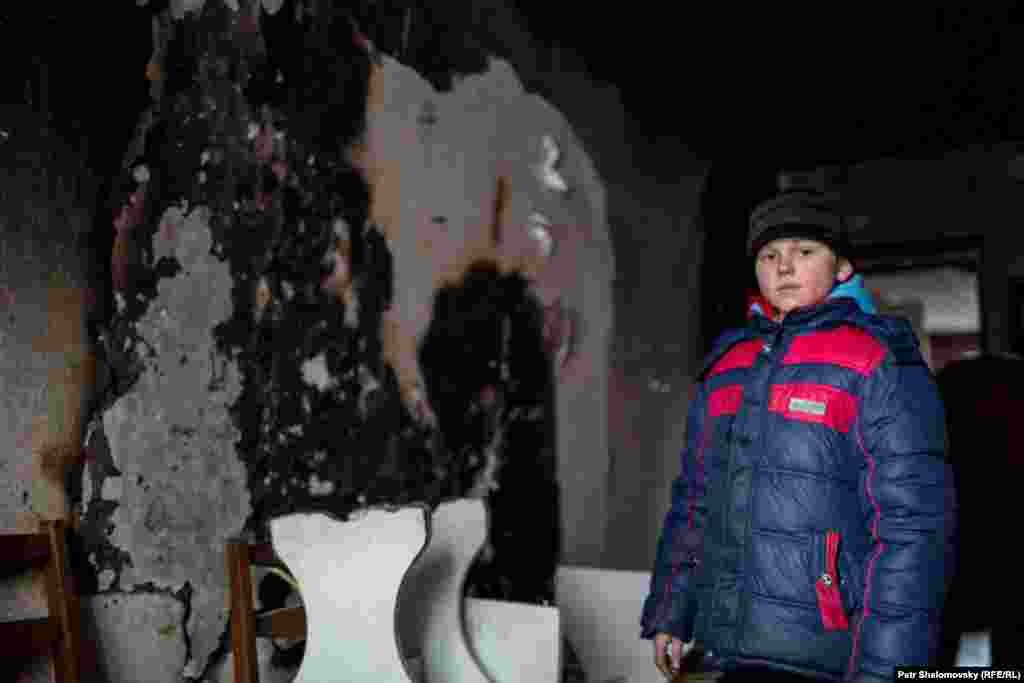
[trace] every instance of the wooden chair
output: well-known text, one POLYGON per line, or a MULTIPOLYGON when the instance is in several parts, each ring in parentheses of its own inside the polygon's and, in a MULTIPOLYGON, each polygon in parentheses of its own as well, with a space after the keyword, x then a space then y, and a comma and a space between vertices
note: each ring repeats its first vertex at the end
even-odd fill
POLYGON ((259 683, 259 672, 256 645, 256 638, 280 638, 299 640, 306 638, 306 620, 304 607, 289 607, 256 612, 253 602, 252 566, 273 566, 285 569, 284 565, 276 555, 270 543, 254 544, 233 540, 227 544, 227 561, 230 586, 230 615, 232 650, 234 661, 234 679, 236 683, 259 683))
POLYGON ((40 533, 0 535, 0 573, 7 576, 23 572, 33 567, 43 567, 45 571, 46 593, 49 613, 47 617, 0 623, 0 659, 32 657, 47 654, 52 658, 55 683, 79 683, 81 667, 80 628, 81 619, 79 599, 68 560, 66 525, 60 521, 42 521, 40 533))

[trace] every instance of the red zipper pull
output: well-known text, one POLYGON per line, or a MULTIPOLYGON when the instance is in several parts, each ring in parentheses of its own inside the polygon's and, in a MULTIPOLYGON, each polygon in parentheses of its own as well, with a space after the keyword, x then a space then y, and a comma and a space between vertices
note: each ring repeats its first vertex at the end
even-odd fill
POLYGON ((839 533, 830 529, 826 534, 826 554, 824 572, 816 581, 815 586, 819 610, 823 624, 827 630, 847 630, 849 626, 846 613, 842 604, 838 583, 837 560, 839 541, 839 533))

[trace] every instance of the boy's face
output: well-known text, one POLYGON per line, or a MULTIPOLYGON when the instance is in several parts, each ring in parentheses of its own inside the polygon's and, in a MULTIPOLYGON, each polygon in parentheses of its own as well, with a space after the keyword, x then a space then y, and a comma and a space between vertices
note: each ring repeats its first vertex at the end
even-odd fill
POLYGON ((848 260, 839 258, 827 245, 810 239, 786 238, 770 242, 761 248, 756 257, 756 275, 761 293, 783 317, 793 310, 823 302, 831 291, 836 281, 846 281, 854 272, 848 260))

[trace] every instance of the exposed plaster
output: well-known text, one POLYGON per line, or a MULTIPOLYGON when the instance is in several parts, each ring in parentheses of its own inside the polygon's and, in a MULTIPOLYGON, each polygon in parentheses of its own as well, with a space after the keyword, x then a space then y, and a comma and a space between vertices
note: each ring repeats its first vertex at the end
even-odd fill
POLYGON ((187 645, 184 635, 185 604, 173 595, 151 592, 137 592, 96 595, 84 598, 83 605, 91 627, 87 635, 92 635, 93 627, 98 634, 133 634, 132 648, 100 647, 99 667, 106 680, 113 682, 146 680, 157 681, 175 680, 185 663, 187 656, 187 645))
POLYGON ((217 648, 226 622, 226 587, 224 579, 224 547, 229 537, 239 534, 250 512, 245 470, 233 449, 239 437, 227 411, 242 389, 235 364, 216 353, 212 329, 231 315, 231 279, 228 266, 210 254, 212 239, 206 211, 195 209, 186 216, 164 216, 179 224, 172 240, 157 232, 153 246, 155 259, 174 258, 182 265, 181 274, 158 281, 157 295, 136 325, 140 340, 151 353, 143 360, 143 372, 129 395, 120 398, 104 413, 104 428, 113 461, 122 477, 104 479, 103 492, 116 492, 110 481, 121 481, 118 503, 111 517, 110 543, 130 556, 130 565, 120 569, 119 584, 123 591, 145 584, 177 591, 189 585, 188 620, 183 632, 189 637, 189 672, 202 671, 210 654, 217 648))
MULTIPOLYGON (((525 442, 537 461, 548 461, 538 436, 538 393, 522 375, 508 372, 508 349, 494 349, 495 375, 504 385, 469 401, 471 424, 460 450, 437 448, 395 411, 396 379, 379 363, 380 343, 397 376, 408 412, 428 426, 434 421, 417 356, 440 290, 466 286, 469 271, 491 262, 501 267, 475 281, 501 283, 494 306, 521 306, 518 272, 525 274, 542 305, 577 306, 580 278, 573 259, 606 229, 586 177, 588 163, 563 118, 537 98, 526 96, 509 66, 495 59, 481 76, 458 79, 455 90, 442 96, 413 72, 374 52, 369 101, 388 89, 417 121, 372 121, 366 141, 352 156, 382 172, 368 177, 374 210, 361 216, 364 188, 322 147, 300 137, 326 120, 341 130, 358 126, 356 106, 338 115, 282 123, 275 107, 252 108, 224 97, 215 77, 203 76, 183 111, 144 118, 134 156, 145 161, 147 172, 132 173, 113 253, 116 281, 125 289, 109 351, 122 352, 120 386, 132 388, 105 409, 112 470, 91 472, 90 526, 110 533, 109 547, 96 546, 95 562, 108 589, 173 591, 186 609, 182 632, 189 656, 183 674, 201 676, 224 631, 223 543, 244 524, 251 501, 259 500, 265 515, 286 506, 343 510, 377 500, 433 499, 442 491, 494 492, 503 450, 525 442), (375 143, 382 137, 419 142, 394 151, 375 143), (250 197, 225 169, 255 182, 250 197), (333 307, 311 290, 319 284, 341 304, 333 307), (497 420, 516 393, 529 410, 509 406, 503 423, 497 420), (242 149, 212 140, 246 138, 242 149), (217 213, 189 209, 190 204, 218 206, 217 213), (269 347, 274 339, 287 339, 283 349, 269 347), (304 375, 316 386, 301 389, 304 375), (397 81, 380 80, 386 69, 397 81), (302 312, 315 302, 317 315, 302 312)), ((568 361, 579 331, 550 339, 568 361)), ((297 75, 275 69, 274 87, 290 88, 297 75)), ((170 91, 162 69, 153 69, 154 88, 170 91)), ((358 62, 347 55, 337 63, 358 72, 358 62)), ((173 46, 161 43, 159 55, 173 54, 173 46)), ((519 346, 531 347, 530 327, 519 346)))
POLYGON ((451 92, 441 93, 412 69, 384 55, 381 65, 371 66, 366 135, 351 157, 364 172, 371 187, 371 221, 382 228, 395 258, 395 301, 385 315, 383 335, 385 356, 395 370, 407 409, 433 425, 437 418, 423 390, 423 373, 415 357, 432 314, 432 302, 439 287, 458 285, 473 265, 492 262, 503 272, 521 272, 530 280, 535 294, 550 312, 549 340, 560 371, 567 368, 580 348, 578 312, 583 306, 580 264, 595 262, 583 252, 600 250, 596 263, 610 269, 597 275, 609 292, 613 266, 604 215, 604 197, 592 166, 562 115, 540 98, 526 94, 509 64, 492 58, 488 72, 460 79, 451 92), (426 109, 430 111, 428 135, 420 134, 426 109), (572 182, 582 186, 584 192, 571 192, 572 182))

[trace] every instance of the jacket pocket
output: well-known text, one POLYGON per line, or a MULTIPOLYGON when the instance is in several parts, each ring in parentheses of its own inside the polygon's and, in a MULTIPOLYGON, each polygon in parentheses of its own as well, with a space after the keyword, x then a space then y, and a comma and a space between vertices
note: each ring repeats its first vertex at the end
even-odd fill
POLYGON ((834 530, 830 530, 818 536, 816 545, 818 552, 813 553, 812 560, 817 566, 811 568, 816 570, 814 585, 818 609, 822 624, 826 630, 849 630, 849 623, 840 588, 839 563, 840 534, 834 530))

